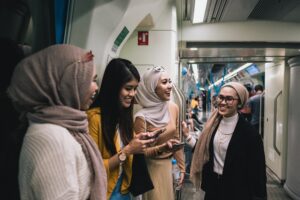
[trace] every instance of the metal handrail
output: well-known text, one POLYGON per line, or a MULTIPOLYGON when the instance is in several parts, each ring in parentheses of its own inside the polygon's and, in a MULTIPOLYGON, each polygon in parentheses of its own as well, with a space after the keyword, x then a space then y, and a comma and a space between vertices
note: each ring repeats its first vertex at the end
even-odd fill
POLYGON ((277 128, 276 129, 277 119, 277 103, 278 97, 282 94, 282 90, 275 96, 274 101, 274 112, 273 127, 273 147, 275 151, 276 151, 278 155, 281 155, 281 153, 279 149, 278 149, 276 144, 277 140, 277 136, 276 132, 277 128))
POLYGON ((263 127, 262 126, 262 122, 261 124, 262 120, 262 115, 263 105, 264 107, 263 103, 264 103, 263 99, 265 95, 265 91, 263 91, 260 96, 260 101, 259 116, 259 132, 260 136, 262 132, 262 128, 265 128, 263 127))
POLYGON ((182 128, 181 123, 185 118, 186 111, 185 102, 185 97, 181 90, 180 89, 179 90, 177 86, 173 84, 174 97, 175 99, 176 97, 175 102, 178 106, 179 108, 179 133, 180 141, 183 141, 182 132, 182 128), (177 103, 176 101, 177 99, 177 103))

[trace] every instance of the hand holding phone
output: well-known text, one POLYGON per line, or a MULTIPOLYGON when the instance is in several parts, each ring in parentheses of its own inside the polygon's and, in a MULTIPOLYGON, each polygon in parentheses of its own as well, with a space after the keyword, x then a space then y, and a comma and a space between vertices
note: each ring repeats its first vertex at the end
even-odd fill
POLYGON ((143 132, 136 135, 134 137, 127 146, 124 147, 125 148, 127 147, 127 152, 131 152, 131 154, 142 153, 144 153, 144 149, 148 147, 154 145, 152 144, 156 143, 156 138, 166 130, 166 128, 162 128, 151 132, 143 132))
POLYGON ((162 152, 174 152, 179 150, 182 149, 185 143, 183 142, 178 141, 180 140, 175 139, 171 139, 166 142, 167 143, 162 144, 160 148, 158 149, 162 152))
POLYGON ((147 137, 145 138, 147 139, 151 139, 151 138, 155 139, 167 129, 165 128, 161 128, 163 129, 156 130, 152 132, 148 133, 147 137))
POLYGON ((181 143, 177 143, 173 144, 172 149, 172 151, 176 151, 182 148, 183 148, 185 143, 183 142, 179 142, 181 143))

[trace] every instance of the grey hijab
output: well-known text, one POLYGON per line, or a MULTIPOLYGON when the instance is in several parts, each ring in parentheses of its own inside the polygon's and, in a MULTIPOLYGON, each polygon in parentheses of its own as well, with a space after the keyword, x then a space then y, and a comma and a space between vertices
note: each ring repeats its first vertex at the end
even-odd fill
POLYGON ((92 60, 93 55, 80 48, 70 45, 53 45, 30 56, 21 61, 17 66, 14 72, 11 83, 8 89, 8 94, 20 112, 25 113, 27 118, 31 121, 38 123, 51 123, 59 125, 66 128, 81 145, 93 175, 90 199, 96 200, 106 200, 107 179, 102 157, 96 145, 88 133, 88 124, 86 112, 80 110, 91 84, 93 77, 94 65, 92 60))

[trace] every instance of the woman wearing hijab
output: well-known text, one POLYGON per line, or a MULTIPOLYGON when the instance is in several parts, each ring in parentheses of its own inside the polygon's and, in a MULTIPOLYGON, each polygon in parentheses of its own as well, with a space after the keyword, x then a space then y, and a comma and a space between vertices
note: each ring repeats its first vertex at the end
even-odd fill
POLYGON ((166 128, 166 131, 159 136, 155 144, 157 151, 155 152, 151 149, 146 150, 146 159, 147 165, 152 181, 154 185, 154 189, 144 194, 143 195, 143 200, 149 200, 166 199, 170 200, 174 199, 172 173, 172 166, 171 157, 174 155, 181 172, 179 183, 180 186, 182 184, 185 172, 185 166, 183 156, 183 149, 175 152, 162 152, 160 149, 160 145, 173 138, 179 139, 179 120, 179 110, 177 105, 170 101, 170 97, 172 88, 172 82, 167 73, 163 67, 155 67, 150 69, 144 74, 137 90, 136 100, 143 108, 135 114, 135 132, 138 134, 142 132, 156 130, 162 128, 166 128))
POLYGON ((88 133, 88 123, 85 111, 91 104, 95 96, 98 87, 95 81, 96 76, 92 53, 71 45, 54 45, 38 52, 22 60, 17 66, 14 72, 11 83, 8 89, 8 93, 14 104, 20 113, 22 113, 23 120, 27 120, 29 123, 23 142, 20 156, 19 171, 19 182, 21 199, 83 199, 106 200, 106 174, 101 155, 98 150, 96 145, 88 133))
POLYGON ((243 107, 248 98, 248 91, 242 84, 235 82, 229 82, 222 87, 217 98, 218 107, 211 115, 204 127, 203 131, 195 145, 194 139, 188 135, 187 142, 195 146, 192 162, 191 171, 191 179, 194 183, 197 189, 201 187, 205 192, 205 200, 241 200, 266 199, 266 171, 264 151, 261 137, 255 129, 238 113, 238 109, 243 107))

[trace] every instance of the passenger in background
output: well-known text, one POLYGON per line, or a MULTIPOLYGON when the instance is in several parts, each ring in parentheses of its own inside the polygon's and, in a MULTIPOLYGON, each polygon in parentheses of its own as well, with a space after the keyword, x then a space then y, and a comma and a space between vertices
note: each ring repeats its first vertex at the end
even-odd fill
POLYGON ((263 139, 264 133, 263 131, 264 127, 264 98, 262 95, 262 94, 264 90, 263 86, 259 84, 254 87, 255 93, 255 95, 250 98, 247 103, 246 106, 249 110, 249 113, 251 113, 251 123, 259 132, 259 127, 261 124, 261 135, 263 139))
MULTIPOLYGON (((187 125, 189 126, 189 130, 190 130, 194 131, 195 127, 193 118, 192 117, 192 112, 191 108, 187 108, 186 119, 187 125)), ((198 128, 197 126, 196 128, 198 128)))
POLYGON ((211 112, 212 112, 217 108, 218 104, 217 100, 217 96, 215 93, 212 97, 211 106, 211 112))
MULTIPOLYGON (((185 144, 184 149, 185 157, 185 161, 186 175, 188 175, 189 177, 191 164, 192 158, 192 148, 187 144, 185 144)), ((194 120, 192 118, 192 113, 191 108, 188 108, 187 110, 186 123, 188 127, 188 131, 186 132, 191 132, 195 131, 194 122, 194 120)))
POLYGON ((0 85, 0 98, 1 114, 6 118, 1 120, 0 119, 1 134, 0 155, 1 163, 0 168, 0 172, 1 190, 0 188, 1 199, 5 199, 16 200, 20 199, 19 193, 18 180, 18 164, 19 156, 21 145, 22 138, 16 135, 17 130, 16 129, 20 127, 20 123, 18 118, 19 114, 14 108, 11 101, 7 95, 6 91, 10 83, 11 78, 16 65, 24 56, 22 49, 16 42, 10 39, 4 38, 0 38, 0 58, 1 62, 0 85))
POLYGON ((158 137, 155 145, 159 150, 155 152, 146 149, 146 160, 149 172, 154 185, 154 189, 143 194, 143 200, 156 200, 161 199, 166 200, 170 200, 174 199, 173 186, 171 157, 174 156, 180 169, 180 174, 179 187, 183 182, 185 171, 185 166, 182 148, 174 153, 172 152, 160 152, 159 147, 160 145, 173 138, 179 139, 179 110, 177 105, 170 101, 172 86, 172 82, 168 74, 163 67, 155 67, 150 69, 144 74, 141 82, 137 90, 136 100, 143 108, 135 114, 135 124, 134 128, 136 133, 139 134, 143 132, 156 130, 162 128, 166 128, 166 131, 158 137))
MULTIPOLYGON (((239 111, 244 118, 248 121, 250 122, 251 120, 251 111, 249 107, 247 106, 247 102, 243 107, 243 108, 239 110, 239 111)), ((246 84, 244 85, 248 92, 249 96, 249 99, 252 95, 253 97, 252 92, 252 87, 248 84, 246 84)))
MULTIPOLYGON (((241 200, 266 199, 266 171, 264 151, 261 137, 255 129, 242 117, 238 113, 238 109, 243 107, 247 100, 248 96, 248 92, 244 86, 236 82, 230 82, 223 85, 217 98, 218 104, 218 109, 212 113, 205 125, 204 129, 197 142, 186 133, 187 141, 193 146, 195 146, 191 169, 191 178, 197 189, 201 187, 205 192, 205 200, 241 200)), ((183 123, 183 129, 187 129, 186 123, 183 123)))
POLYGON ((20 157, 19 170, 19 182, 21 199, 28 199, 32 200, 37 199, 88 199, 106 200, 106 174, 101 155, 98 150, 96 145, 88 133, 88 123, 85 111, 90 105, 94 99, 98 87, 95 81, 96 77, 92 53, 71 45, 54 45, 38 52, 22 60, 17 66, 14 72, 11 83, 8 89, 8 94, 21 115, 22 119, 29 122, 22 146, 20 157))
POLYGON ((207 91, 202 91, 201 96, 202 102, 201 100, 202 103, 202 107, 201 105, 202 108, 202 110, 205 114, 207 106, 206 104, 208 103, 206 103, 207 95, 207 91))
POLYGON ((196 112, 198 112, 199 104, 199 96, 196 97, 191 100, 191 101, 190 105, 192 109, 196 109, 196 112))
MULTIPOLYGON (((148 133, 143 133, 139 135, 134 135, 133 124, 133 110, 134 98, 140 79, 139 73, 134 65, 127 59, 117 58, 110 61, 105 70, 103 77, 99 95, 89 111, 88 112, 89 125, 90 133, 98 145, 98 147, 104 159, 104 163, 108 177, 107 198, 111 200, 131 199, 130 191, 134 187, 132 184, 133 177, 136 171, 132 171, 133 165, 133 154, 143 154, 148 144, 155 141, 154 137, 159 131, 148 133)), ((148 190, 153 188, 147 169, 144 170, 142 165, 138 167, 139 172, 143 169, 142 178, 137 184, 146 186, 142 189, 148 190)), ((145 163, 143 156, 137 158, 145 163)), ((165 142, 164 146, 168 145, 165 142)))
POLYGON ((194 99, 192 99, 191 103, 192 113, 192 117, 196 123, 200 125, 203 124, 199 119, 199 96, 195 97, 194 99))

